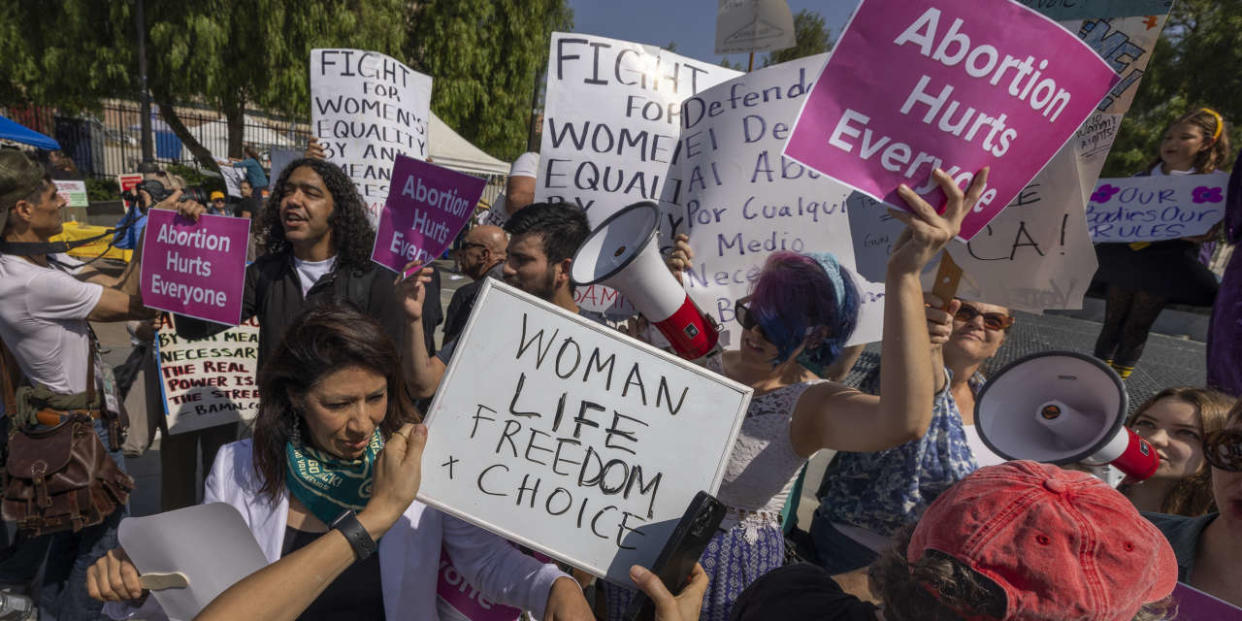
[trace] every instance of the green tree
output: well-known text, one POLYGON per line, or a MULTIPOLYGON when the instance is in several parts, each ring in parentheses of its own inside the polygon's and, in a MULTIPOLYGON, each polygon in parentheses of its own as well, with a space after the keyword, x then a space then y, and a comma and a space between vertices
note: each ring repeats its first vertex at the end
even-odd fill
POLYGON ((1223 115, 1230 130, 1231 144, 1236 151, 1242 136, 1236 124, 1242 121, 1242 82, 1238 70, 1242 63, 1242 0, 1181 0, 1175 4, 1140 84, 1133 103, 1123 122, 1103 171, 1105 177, 1127 176, 1145 168, 1157 157, 1160 140, 1166 127, 1178 117, 1199 107, 1210 106, 1223 115))
POLYGON ((526 149, 529 123, 537 92, 542 92, 542 75, 548 56, 550 35, 554 30, 572 30, 572 13, 565 0, 429 0, 420 4, 412 16, 406 42, 406 57, 412 67, 434 77, 432 110, 465 138, 485 151, 503 159, 511 160, 526 149))
MULTIPOLYGON (((194 138, 177 114, 174 102, 197 101, 222 111, 229 127, 229 157, 241 157, 245 110, 259 108, 306 117, 309 113, 308 63, 311 49, 318 47, 354 47, 396 54, 404 38, 406 3, 401 0, 371 0, 354 4, 325 0, 145 0, 149 89, 162 117, 203 166, 216 168, 212 155, 194 138)), ((54 105, 70 111, 98 108, 103 98, 139 96, 134 3, 87 0, 61 0, 53 3, 30 0, 8 0, 0 10, 0 34, 4 34, 0 49, 0 103, 54 105)))
POLYGON ((823 17, 816 12, 804 9, 794 15, 794 22, 796 42, 793 47, 771 52, 765 60, 763 66, 765 67, 817 54, 828 52, 832 47, 830 34, 823 17))

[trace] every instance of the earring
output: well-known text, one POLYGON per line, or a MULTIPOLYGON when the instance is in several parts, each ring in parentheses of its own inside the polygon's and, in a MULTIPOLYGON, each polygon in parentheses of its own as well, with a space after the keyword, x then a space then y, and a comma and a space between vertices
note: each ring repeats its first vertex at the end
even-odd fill
POLYGON ((293 418, 292 430, 290 436, 290 440, 295 447, 302 447, 303 445, 300 428, 300 422, 295 414, 293 418))

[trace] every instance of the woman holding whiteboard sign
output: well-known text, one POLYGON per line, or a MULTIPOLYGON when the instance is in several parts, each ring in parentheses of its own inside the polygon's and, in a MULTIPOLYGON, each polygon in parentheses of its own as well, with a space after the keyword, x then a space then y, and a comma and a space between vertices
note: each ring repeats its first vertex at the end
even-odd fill
MULTIPOLYGON (((589 619, 589 609, 574 579, 520 552, 501 538, 413 501, 421 477, 409 474, 425 442, 425 428, 413 425, 418 415, 405 398, 397 349, 377 321, 351 308, 326 302, 305 312, 290 328, 259 374, 261 400, 253 438, 222 447, 205 485, 205 502, 225 502, 238 509, 270 563, 306 548, 297 572, 273 583, 266 597, 244 601, 252 618, 358 619, 436 619, 436 586, 442 547, 465 579, 492 601, 534 611, 540 619, 589 619), (393 444, 395 454, 386 460, 381 453, 386 441, 393 444), (348 547, 356 558, 339 558, 348 547)), ((120 549, 111 551, 88 571, 88 591, 98 599, 129 602, 144 597, 135 568, 120 549)), ((135 614, 146 619, 159 611, 153 597, 135 614)), ((105 609, 120 615, 132 610, 105 609)))
MULTIPOLYGON (((943 170, 932 175, 949 200, 942 214, 904 184, 898 191, 912 212, 894 214, 908 226, 893 246, 886 273, 881 396, 871 396, 834 382, 820 380, 815 372, 833 363, 854 329, 860 297, 847 272, 829 255, 808 256, 782 251, 770 256, 750 296, 736 305, 743 330, 738 349, 709 360, 709 367, 755 390, 717 497, 729 507, 725 520, 700 560, 711 582, 702 609, 702 620, 726 620, 737 597, 753 580, 784 563, 784 542, 779 516, 799 469, 820 448, 864 452, 888 449, 921 436, 929 424, 934 391, 930 344, 919 277, 923 268, 958 233, 963 218, 978 200, 988 178, 985 167, 964 193, 943 170)), ((690 265, 693 253, 683 237, 668 263, 677 274, 690 265)), ((610 589, 609 616, 617 619, 629 597, 618 589, 610 589)))

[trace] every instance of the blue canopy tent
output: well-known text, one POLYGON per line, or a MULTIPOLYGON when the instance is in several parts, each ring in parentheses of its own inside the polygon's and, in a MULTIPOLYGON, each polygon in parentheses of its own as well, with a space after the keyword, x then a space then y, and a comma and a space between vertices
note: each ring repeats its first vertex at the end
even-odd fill
POLYGON ((4 117, 0 117, 0 139, 8 140, 34 146, 47 150, 57 150, 61 148, 58 142, 52 138, 37 132, 4 117))

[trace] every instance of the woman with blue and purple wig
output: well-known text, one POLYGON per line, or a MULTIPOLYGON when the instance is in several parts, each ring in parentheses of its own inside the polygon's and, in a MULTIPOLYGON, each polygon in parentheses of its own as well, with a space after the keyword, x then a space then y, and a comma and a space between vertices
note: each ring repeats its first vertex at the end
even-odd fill
MULTIPOLYGON (((849 274, 828 254, 774 253, 769 257, 749 297, 739 300, 735 308, 742 331, 738 349, 708 359, 708 368, 755 389, 717 496, 728 508, 721 530, 710 542, 700 561, 710 580, 700 619, 726 620, 738 595, 754 580, 783 563, 785 549, 779 516, 800 468, 818 450, 880 451, 922 436, 929 424, 934 390, 930 345, 919 273, 959 230, 961 221, 977 201, 986 184, 987 169, 982 170, 965 193, 940 169, 933 174, 949 201, 941 214, 904 184, 898 191, 913 213, 893 213, 908 225, 893 247, 887 266, 880 396, 872 396, 817 376, 838 357, 856 325, 860 295, 849 274)), ((681 236, 668 264, 678 275, 694 258, 686 238, 681 236)), ((628 599, 617 589, 609 588, 609 617, 619 619, 628 599)))

